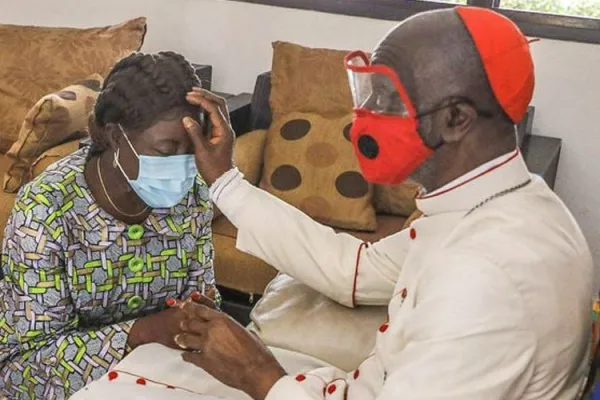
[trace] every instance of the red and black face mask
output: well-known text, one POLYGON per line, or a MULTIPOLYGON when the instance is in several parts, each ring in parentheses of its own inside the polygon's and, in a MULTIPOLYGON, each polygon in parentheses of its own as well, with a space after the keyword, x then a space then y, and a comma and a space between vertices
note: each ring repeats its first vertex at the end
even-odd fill
POLYGON ((403 86, 391 68, 383 65, 372 65, 364 52, 353 52, 346 57, 345 62, 349 77, 349 81, 355 109, 351 138, 363 174, 366 180, 374 183, 391 184, 402 182, 422 163, 433 154, 433 150, 424 143, 418 132, 418 115, 403 86))

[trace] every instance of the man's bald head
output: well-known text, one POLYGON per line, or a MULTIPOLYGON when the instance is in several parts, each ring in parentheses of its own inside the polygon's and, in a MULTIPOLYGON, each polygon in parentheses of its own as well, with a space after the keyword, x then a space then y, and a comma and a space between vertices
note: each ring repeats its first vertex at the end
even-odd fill
POLYGON ((380 42, 373 54, 373 63, 387 65, 395 71, 405 86, 419 113, 440 105, 441 101, 453 96, 468 97, 479 109, 498 114, 508 120, 494 96, 475 45, 467 29, 455 9, 446 9, 419 14, 401 23, 380 42))

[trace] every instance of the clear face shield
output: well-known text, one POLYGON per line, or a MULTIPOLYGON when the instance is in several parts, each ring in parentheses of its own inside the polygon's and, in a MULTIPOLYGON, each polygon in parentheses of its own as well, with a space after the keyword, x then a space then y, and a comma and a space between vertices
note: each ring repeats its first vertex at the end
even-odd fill
POLYGON ((371 65, 366 55, 361 52, 355 52, 348 55, 345 60, 351 92, 355 109, 360 110, 360 109, 383 115, 406 117, 414 116, 414 109, 408 98, 404 89, 393 71, 388 67, 381 65, 371 65))

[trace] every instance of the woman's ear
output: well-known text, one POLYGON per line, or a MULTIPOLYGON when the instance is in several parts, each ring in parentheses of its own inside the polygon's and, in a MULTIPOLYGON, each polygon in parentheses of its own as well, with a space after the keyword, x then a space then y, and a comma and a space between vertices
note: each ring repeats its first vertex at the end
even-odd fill
POLYGON ((442 124, 443 128, 440 132, 445 143, 460 142, 470 130, 477 118, 477 112, 469 103, 458 103, 440 111, 439 116, 442 120, 442 124))
POLYGON ((123 139, 123 133, 120 126, 118 124, 110 123, 104 127, 104 133, 106 140, 107 148, 112 150, 116 152, 116 151, 120 146, 123 139))

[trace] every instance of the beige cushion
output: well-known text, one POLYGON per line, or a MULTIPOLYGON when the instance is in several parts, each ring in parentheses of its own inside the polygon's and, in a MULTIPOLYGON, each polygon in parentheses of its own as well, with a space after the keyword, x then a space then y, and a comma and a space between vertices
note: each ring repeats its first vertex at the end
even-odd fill
POLYGON ((117 60, 141 48, 146 31, 146 21, 143 17, 114 26, 86 29, 0 25, 0 152, 5 153, 17 139, 20 128, 27 113, 41 97, 95 73, 105 76, 117 60))
POLYGON ((373 199, 374 206, 377 212, 392 215, 396 215, 406 217, 410 216, 416 209, 416 198, 420 192, 422 187, 418 183, 409 180, 403 183, 395 185, 375 185, 373 199))
MULTIPOLYGON (((267 131, 265 130, 256 130, 245 134, 236 139, 233 156, 234 163, 252 185, 258 185, 260 179, 262 170, 264 149, 267 131)), ((215 205, 214 209, 213 220, 223 215, 215 205)))
POLYGON ((37 177, 49 167, 49 166, 74 152, 78 150, 80 146, 80 140, 73 140, 54 147, 48 150, 42 154, 36 159, 32 165, 31 170, 31 175, 32 179, 37 177))
POLYGON ((344 66, 343 61, 347 51, 309 48, 295 44, 283 42, 273 42, 272 87, 270 101, 274 121, 280 116, 293 112, 316 113, 324 116, 335 117, 346 115, 352 111, 352 99, 344 66))
POLYGON ((258 130, 247 133, 236 139, 233 157, 235 164, 244 175, 249 182, 254 185, 258 184, 261 176, 263 156, 267 132, 266 130, 258 130))
POLYGON ((48 149, 72 139, 80 138, 87 135, 88 121, 103 81, 102 77, 95 73, 82 81, 64 88, 58 92, 46 95, 40 99, 28 113, 19 133, 18 140, 11 147, 7 153, 8 157, 14 161, 4 176, 4 184, 3 188, 5 192, 16 192, 25 183, 31 179, 30 167, 34 160, 48 149))
MULTIPOLYGON (((16 195, 15 193, 6 193, 0 190, 0 243, 2 243, 4 232, 5 227, 9 217, 12 211, 16 195)), ((11 160, 4 154, 0 154, 0 172, 5 173, 3 172, 7 171, 11 164, 11 160)))
POLYGON ((387 306, 347 308, 322 295, 309 287, 284 274, 279 274, 268 286, 264 295, 251 312, 252 321, 248 328, 257 333, 264 342, 268 345, 295 351, 318 358, 346 371, 350 371, 358 367, 371 353, 374 347, 378 327, 387 320, 387 306))

